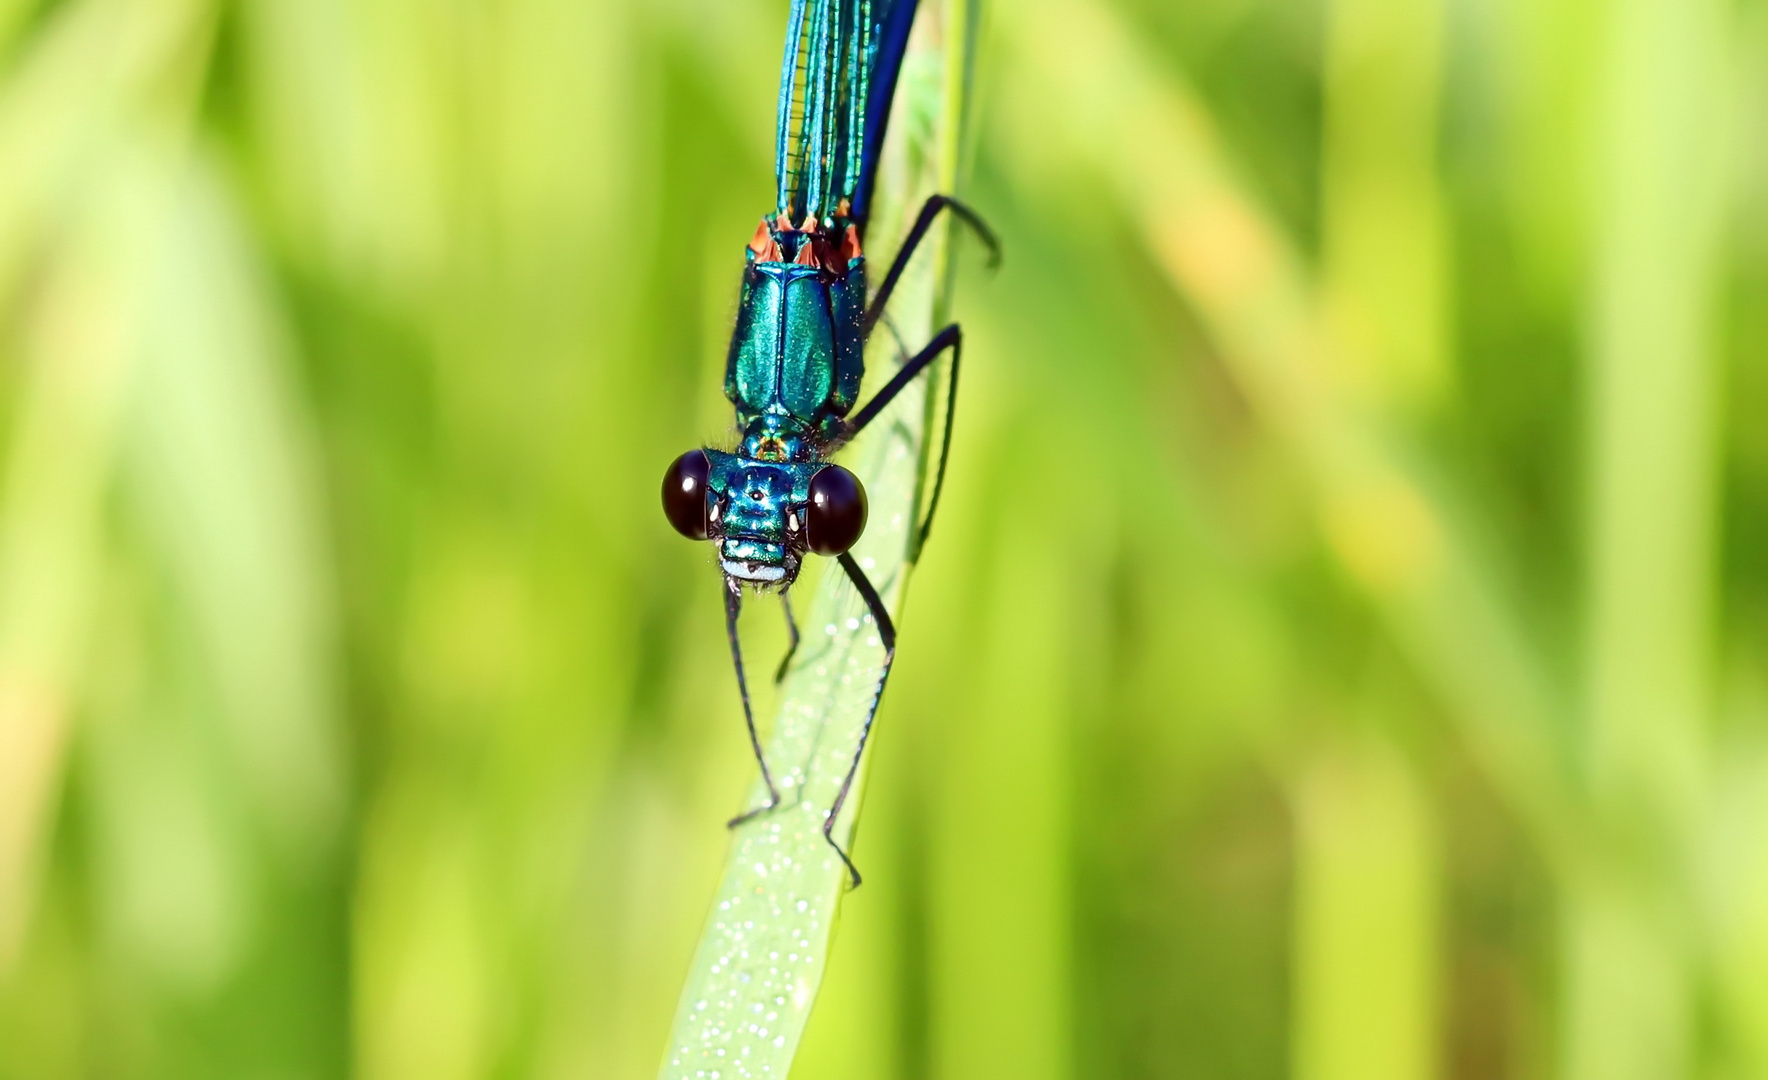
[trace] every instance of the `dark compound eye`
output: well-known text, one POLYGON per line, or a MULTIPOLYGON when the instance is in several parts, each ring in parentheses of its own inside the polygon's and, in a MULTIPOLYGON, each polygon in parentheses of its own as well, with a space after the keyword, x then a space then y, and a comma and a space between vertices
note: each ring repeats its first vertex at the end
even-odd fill
POLYGON ((820 555, 833 556, 846 552, 862 535, 867 519, 867 500, 863 487, 856 476, 840 466, 830 465, 813 475, 809 487, 810 498, 807 513, 807 542, 810 550, 820 555))
POLYGON ((662 501, 665 514, 676 531, 689 539, 702 540, 708 537, 706 490, 710 468, 706 454, 699 449, 684 454, 672 463, 665 475, 662 487, 662 501))

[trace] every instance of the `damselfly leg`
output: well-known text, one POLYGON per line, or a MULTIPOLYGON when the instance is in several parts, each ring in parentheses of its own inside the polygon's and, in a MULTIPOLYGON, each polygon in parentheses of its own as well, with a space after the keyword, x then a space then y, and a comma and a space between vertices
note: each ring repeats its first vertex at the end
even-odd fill
POLYGON ((742 603, 741 592, 734 582, 729 582, 724 589, 728 636, 748 732, 754 754, 769 793, 767 802, 730 820, 726 826, 733 828, 778 806, 781 800, 770 773, 758 734, 746 681, 738 630, 738 621, 742 603))
MULTIPOLYGON (((929 344, 903 364, 891 381, 846 424, 849 437, 862 430, 912 381, 949 347, 953 351, 945 420, 935 478, 926 511, 918 527, 908 555, 909 561, 917 561, 928 537, 942 492, 953 429, 962 351, 962 331, 955 323, 943 329, 929 344)), ((941 212, 949 211, 975 232, 989 252, 989 266, 998 265, 1001 247, 992 229, 968 206, 948 196, 935 194, 925 202, 877 292, 870 301, 862 325, 867 337, 880 319, 904 271, 941 212)))
POLYGON ((788 648, 777 669, 774 680, 776 684, 783 680, 800 645, 800 633, 793 613, 788 595, 783 591, 780 596, 789 638, 788 648))
POLYGON ((851 877, 851 886, 857 888, 862 882, 861 876, 849 855, 833 837, 833 830, 854 782, 894 659, 895 633, 893 624, 881 598, 850 553, 842 553, 838 558, 839 564, 866 603, 879 631, 879 639, 884 649, 884 656, 876 687, 853 755, 836 797, 825 819, 822 831, 825 839, 843 861, 851 877))
POLYGON ((973 230, 989 252, 989 266, 997 266, 1000 259, 1000 246, 997 237, 983 219, 966 205, 948 196, 935 194, 925 202, 880 286, 870 302, 862 324, 864 332, 868 336, 885 309, 906 267, 940 213, 948 209, 973 230))
POLYGON ((903 365, 892 379, 847 424, 848 436, 857 435, 911 382, 948 348, 952 353, 947 405, 940 452, 927 510, 919 527, 909 558, 915 562, 926 541, 942 492, 953 429, 962 351, 962 329, 955 322, 942 329, 928 345, 903 365))

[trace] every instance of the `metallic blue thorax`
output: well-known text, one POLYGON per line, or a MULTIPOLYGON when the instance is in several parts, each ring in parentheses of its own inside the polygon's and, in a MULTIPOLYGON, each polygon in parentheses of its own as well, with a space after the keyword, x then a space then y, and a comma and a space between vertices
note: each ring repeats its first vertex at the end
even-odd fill
POLYGON ((866 292, 863 255, 848 257, 838 273, 829 264, 841 262, 823 240, 804 232, 767 229, 747 251, 737 319, 727 362, 724 392, 735 407, 742 438, 733 454, 708 450, 710 519, 725 570, 733 576, 761 584, 791 584, 804 552, 803 525, 809 482, 843 432, 843 419, 855 404, 863 374, 863 320, 866 292), (755 247, 784 257, 780 259, 760 258, 755 247), (785 261, 804 250, 809 262, 785 261))
POLYGON ((752 249, 745 249, 747 258, 736 323, 727 363, 725 393, 737 409, 737 421, 746 438, 766 431, 804 436, 807 440, 829 442, 839 434, 840 421, 855 404, 864 370, 862 323, 866 294, 863 256, 850 259, 839 277, 815 265, 759 260, 752 249))

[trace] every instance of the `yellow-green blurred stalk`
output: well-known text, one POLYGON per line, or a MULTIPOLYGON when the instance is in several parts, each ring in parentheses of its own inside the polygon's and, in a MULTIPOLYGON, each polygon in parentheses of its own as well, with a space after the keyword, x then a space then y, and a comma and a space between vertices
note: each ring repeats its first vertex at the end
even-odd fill
POLYGON ((1712 635, 1717 477, 1715 307, 1724 194, 1728 18, 1721 3, 1618 0, 1607 13, 1599 164, 1592 174, 1596 267, 1588 308, 1589 576, 1586 622, 1587 727, 1583 764, 1595 823, 1592 858, 1569 877, 1565 906, 1566 1074, 1572 1080, 1627 1080, 1688 1075, 1693 1069, 1698 985, 1693 953, 1696 833, 1710 779, 1712 635))

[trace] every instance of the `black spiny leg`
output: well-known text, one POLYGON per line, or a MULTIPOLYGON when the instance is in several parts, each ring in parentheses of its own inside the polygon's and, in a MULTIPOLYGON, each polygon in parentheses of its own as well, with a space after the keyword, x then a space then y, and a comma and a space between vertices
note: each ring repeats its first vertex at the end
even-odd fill
POLYGON ((927 538, 942 491, 953 428, 962 349, 962 330, 956 323, 945 328, 919 353, 906 362, 888 384, 847 423, 847 432, 850 437, 863 429, 915 378, 919 375, 948 347, 952 350, 950 385, 941 448, 928 507, 909 557, 911 562, 916 560, 927 538))
MULTIPOLYGON (((905 362, 892 379, 845 425, 848 438, 858 434, 911 382, 948 348, 952 350, 952 373, 940 457, 926 515, 920 527, 911 560, 925 542, 941 494, 952 432, 963 335, 956 323, 942 329, 926 347, 905 362)), ((894 659, 895 628, 881 598, 849 552, 837 556, 841 567, 866 603, 877 626, 885 654, 876 689, 852 761, 824 822, 823 835, 849 871, 852 887, 858 887, 863 879, 849 856, 833 838, 833 830, 848 797, 861 762, 894 659)), ((999 262, 999 242, 992 231, 973 210, 946 195, 928 198, 865 314, 863 326, 867 336, 881 317, 908 263, 941 211, 949 209, 976 232, 990 252, 990 266, 999 262)))
POLYGON ((863 328, 867 337, 883 312, 908 263, 941 211, 948 209, 976 233, 990 252, 989 266, 998 265, 1001 247, 996 236, 979 215, 962 203, 948 196, 935 194, 925 202, 865 314, 863 328))
POLYGON ((756 760, 769 793, 768 801, 763 805, 750 810, 730 820, 726 826, 732 828, 773 809, 780 804, 780 796, 771 778, 756 728, 746 682, 738 632, 738 618, 741 608, 741 594, 734 582, 726 581, 725 602, 728 635, 748 732, 756 760))
POLYGON ((832 837, 835 824, 848 796, 857 773, 894 659, 895 635, 894 626, 880 597, 866 576, 848 552, 837 557, 840 565, 865 601, 878 628, 880 640, 886 650, 876 689, 851 762, 837 795, 827 815, 822 829, 825 839, 841 858, 851 876, 851 886, 857 888, 862 882, 861 876, 848 854, 832 837))
POLYGON ((788 595, 783 591, 780 596, 789 636, 789 646, 777 669, 774 680, 776 684, 783 681, 800 643, 800 634, 790 604, 788 595))

